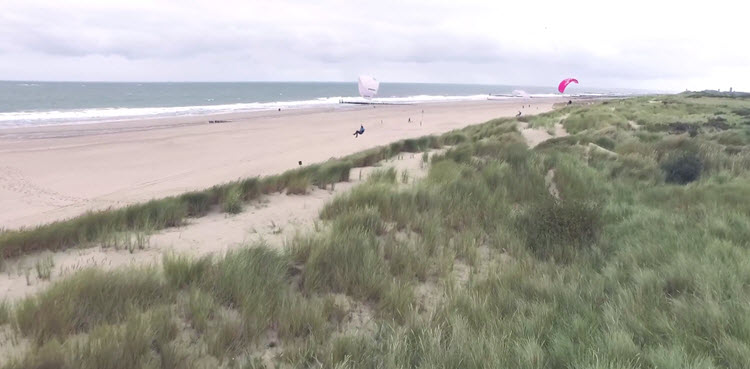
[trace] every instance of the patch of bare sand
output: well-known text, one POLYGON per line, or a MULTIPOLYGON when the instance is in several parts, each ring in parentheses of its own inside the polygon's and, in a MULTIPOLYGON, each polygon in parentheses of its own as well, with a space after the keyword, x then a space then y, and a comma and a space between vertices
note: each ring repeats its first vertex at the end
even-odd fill
POLYGON ((526 141, 527 144, 531 149, 545 141, 555 137, 563 137, 568 135, 568 134, 561 123, 557 123, 554 125, 553 136, 548 130, 541 128, 529 128, 529 124, 526 122, 520 122, 518 126, 520 132, 526 141))
POLYGON ((548 189, 548 191, 554 198, 558 200, 560 199, 559 192, 557 188, 556 184, 554 181, 555 170, 553 168, 549 170, 545 176, 545 183, 548 189))

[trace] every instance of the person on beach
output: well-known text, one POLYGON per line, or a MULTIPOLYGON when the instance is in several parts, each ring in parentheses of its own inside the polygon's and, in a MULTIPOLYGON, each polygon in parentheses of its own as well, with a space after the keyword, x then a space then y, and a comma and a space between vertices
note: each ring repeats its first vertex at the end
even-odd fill
POLYGON ((362 135, 365 131, 365 129, 362 124, 359 129, 354 132, 354 137, 356 138, 360 135, 362 135))

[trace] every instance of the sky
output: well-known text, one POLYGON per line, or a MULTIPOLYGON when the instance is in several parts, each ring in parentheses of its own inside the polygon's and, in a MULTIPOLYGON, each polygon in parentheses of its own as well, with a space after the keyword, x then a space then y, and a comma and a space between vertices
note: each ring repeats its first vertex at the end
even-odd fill
POLYGON ((665 90, 672 91, 733 88, 750 92, 750 52, 744 27, 750 4, 742 1, 567 1, 472 1, 405 0, 349 1, 253 1, 215 0, 209 1, 77 0, 0 0, 0 80, 103 81, 354 81, 359 74, 371 74, 383 82, 472 83, 553 86, 562 78, 573 77, 590 86, 665 90))

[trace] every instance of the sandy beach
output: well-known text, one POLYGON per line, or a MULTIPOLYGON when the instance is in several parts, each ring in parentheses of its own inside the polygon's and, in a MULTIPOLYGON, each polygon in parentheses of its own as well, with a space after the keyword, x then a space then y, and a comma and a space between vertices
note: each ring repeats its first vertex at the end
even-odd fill
POLYGON ((485 101, 379 106, 342 106, 334 108, 255 112, 208 116, 136 120, 131 121, 0 130, 0 227, 8 229, 38 225, 75 216, 89 210, 117 207, 203 188, 242 177, 276 174, 298 166, 298 161, 308 164, 342 156, 401 139, 443 132, 499 117, 512 116, 521 111, 525 114, 535 114, 550 110, 558 98, 526 100, 485 101), (351 135, 362 123, 367 132, 357 139, 351 135), (228 122, 209 125, 208 120, 223 120, 228 122))

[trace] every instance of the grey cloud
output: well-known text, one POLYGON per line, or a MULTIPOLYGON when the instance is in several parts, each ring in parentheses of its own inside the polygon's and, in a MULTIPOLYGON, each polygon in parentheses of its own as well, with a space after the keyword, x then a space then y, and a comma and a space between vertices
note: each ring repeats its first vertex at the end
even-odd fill
MULTIPOLYGON (((411 80, 460 82, 465 81, 540 83, 561 75, 574 74, 595 80, 648 80, 689 78, 723 66, 749 66, 748 54, 741 48, 703 42, 704 50, 695 50, 692 40, 659 39, 612 41, 613 54, 598 53, 585 34, 571 34, 556 45, 554 37, 562 31, 550 32, 550 40, 527 36, 523 31, 515 32, 503 27, 498 14, 483 14, 475 9, 464 10, 457 4, 422 2, 402 4, 383 1, 363 3, 327 1, 322 5, 279 1, 274 2, 199 4, 155 2, 148 8, 105 2, 96 6, 34 7, 21 4, 0 13, 0 53, 37 58, 37 65, 72 59, 81 61, 81 68, 90 68, 119 79, 128 77, 107 70, 108 65, 83 65, 93 60, 118 60, 118 68, 141 79, 140 69, 153 68, 153 75, 182 75, 189 79, 347 79, 359 70, 373 70, 411 80), (490 23, 490 28, 475 27, 470 21, 475 17, 490 23)), ((529 17, 529 29, 541 28, 529 17)), ((61 63, 68 68, 75 68, 76 63, 61 63)))

